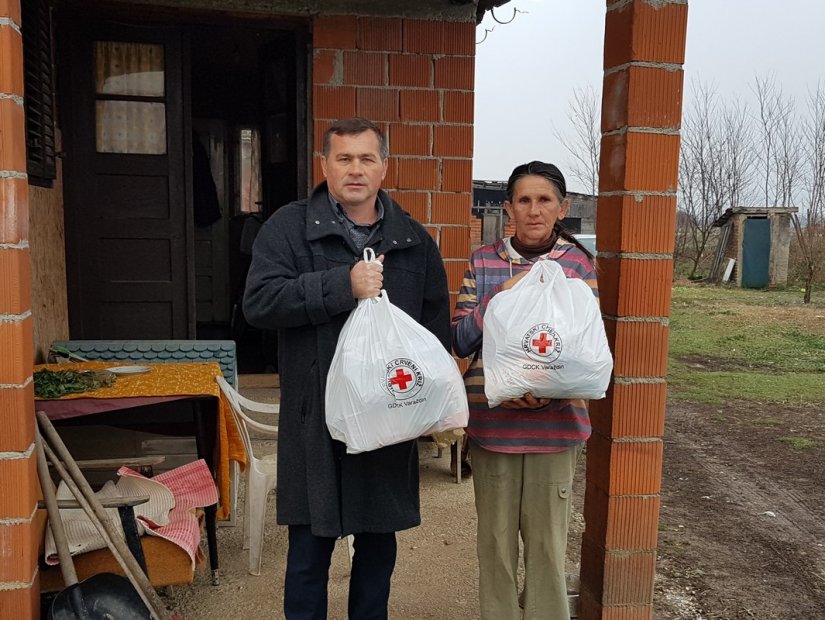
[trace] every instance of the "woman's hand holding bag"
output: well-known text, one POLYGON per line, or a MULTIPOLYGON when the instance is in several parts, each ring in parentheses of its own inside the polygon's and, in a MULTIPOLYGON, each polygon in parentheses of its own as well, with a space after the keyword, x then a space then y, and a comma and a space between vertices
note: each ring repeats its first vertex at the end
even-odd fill
POLYGON ((551 260, 538 260, 529 273, 511 288, 495 295, 488 305, 484 318, 482 351, 484 363, 485 391, 490 408, 505 401, 522 398, 528 392, 537 398, 572 399, 598 399, 603 397, 609 384, 613 363, 597 301, 586 282, 580 279, 566 277, 559 264, 551 260))

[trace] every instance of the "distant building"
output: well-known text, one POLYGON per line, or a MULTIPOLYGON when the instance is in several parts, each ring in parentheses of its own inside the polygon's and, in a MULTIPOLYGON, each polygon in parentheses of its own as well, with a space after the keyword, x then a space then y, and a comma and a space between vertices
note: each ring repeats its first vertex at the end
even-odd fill
MULTIPOLYGON (((470 235, 473 248, 493 242, 506 235, 511 235, 513 231, 509 224, 509 219, 503 207, 505 199, 506 181, 494 181, 474 180, 472 184, 473 198, 472 215, 470 235)), ((562 222, 571 233, 595 233, 596 197, 591 195, 569 192, 570 208, 568 214, 562 222)))
POLYGON ((794 207, 755 208, 738 207, 727 209, 712 225, 722 229, 708 280, 717 281, 734 280, 739 287, 750 288, 783 287, 787 285, 790 240, 793 234, 791 227, 791 215, 799 211, 794 207))

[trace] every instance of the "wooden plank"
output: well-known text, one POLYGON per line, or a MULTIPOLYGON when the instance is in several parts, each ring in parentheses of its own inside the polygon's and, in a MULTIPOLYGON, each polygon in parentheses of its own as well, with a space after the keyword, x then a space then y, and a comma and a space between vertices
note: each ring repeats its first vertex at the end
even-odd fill
MULTIPOLYGON (((149 496, 126 496, 122 497, 98 498, 101 505, 105 508, 116 508, 128 506, 135 506, 143 504, 149 501, 149 496)), ((59 509, 81 509, 80 503, 76 500, 62 499, 58 499, 57 504, 59 509)), ((39 509, 45 509, 45 500, 39 500, 37 505, 39 509)))

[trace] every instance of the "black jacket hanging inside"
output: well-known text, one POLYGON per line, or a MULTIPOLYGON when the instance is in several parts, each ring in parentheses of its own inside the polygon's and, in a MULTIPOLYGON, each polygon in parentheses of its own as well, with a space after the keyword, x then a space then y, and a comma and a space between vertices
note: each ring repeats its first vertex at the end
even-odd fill
POLYGON ((197 226, 202 227, 209 226, 221 218, 221 211, 215 183, 212 175, 209 158, 207 151, 197 134, 193 132, 192 141, 192 151, 193 201, 194 221, 197 226))

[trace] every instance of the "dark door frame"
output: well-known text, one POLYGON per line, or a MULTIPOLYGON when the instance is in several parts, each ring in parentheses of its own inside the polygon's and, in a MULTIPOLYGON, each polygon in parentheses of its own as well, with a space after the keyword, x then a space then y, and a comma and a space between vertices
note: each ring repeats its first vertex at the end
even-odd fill
MULTIPOLYGON (((182 177, 185 205, 185 239, 184 258, 186 274, 186 338, 196 338, 196 311, 194 245, 194 227, 192 221, 191 119, 190 62, 190 37, 195 36, 200 25, 226 25, 227 15, 213 12, 175 10, 159 8, 65 6, 60 4, 55 19, 57 32, 59 100, 64 104, 59 107, 65 154, 79 147, 80 119, 74 117, 69 102, 74 93, 88 85, 78 83, 78 78, 67 65, 74 39, 80 33, 101 37, 117 37, 123 23, 151 30, 157 28, 177 31, 180 36, 180 70, 178 76, 169 76, 181 83, 182 132, 179 148, 183 155, 182 177)), ((297 198, 304 198, 311 191, 310 164, 312 155, 310 101, 309 59, 312 52, 307 19, 281 18, 275 24, 268 15, 239 14, 230 17, 232 24, 264 30, 292 30, 295 38, 295 80, 292 103, 296 162, 294 191, 297 198)), ((63 181, 67 268, 67 291, 71 338, 84 338, 84 328, 82 324, 83 306, 80 277, 82 247, 77 238, 79 213, 70 206, 80 204, 80 189, 74 180, 79 178, 73 161, 64 158, 63 181)), ((269 216, 278 205, 269 205, 264 215, 269 216)), ((95 126, 86 123, 86 131, 95 126)))

